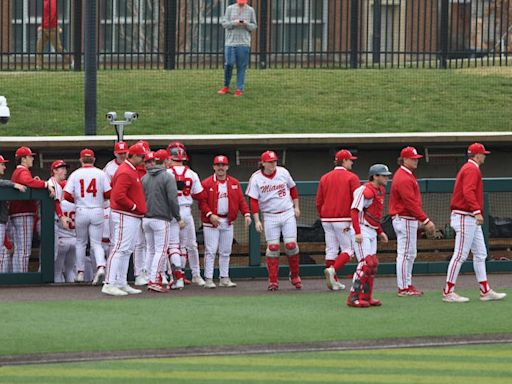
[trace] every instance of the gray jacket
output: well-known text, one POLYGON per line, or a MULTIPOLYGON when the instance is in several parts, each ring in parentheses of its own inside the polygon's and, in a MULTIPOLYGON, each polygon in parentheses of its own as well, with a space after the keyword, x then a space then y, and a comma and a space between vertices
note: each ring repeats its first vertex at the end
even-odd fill
MULTIPOLYGON (((8 201, 4 200, 0 201, 0 223, 2 224, 6 224, 8 220, 8 201)), ((0 187, 5 187, 3 188, 9 187, 13 187, 14 185, 13 181, 8 180, 0 179, 0 187)), ((3 238, 1 241, 3 242, 3 238)))
POLYGON ((236 4, 228 6, 224 15, 221 20, 222 25, 225 30, 225 46, 251 46, 251 32, 257 29, 257 23, 254 9, 248 5, 241 7, 236 4), (244 21, 244 27, 238 27, 236 25, 240 19, 244 21))
POLYGON ((173 176, 168 173, 163 165, 158 165, 152 168, 148 168, 147 173, 142 179, 143 186, 146 200, 147 209, 146 218, 152 218, 170 221, 174 218, 178 221, 181 220, 177 195, 177 189, 176 182, 173 176))

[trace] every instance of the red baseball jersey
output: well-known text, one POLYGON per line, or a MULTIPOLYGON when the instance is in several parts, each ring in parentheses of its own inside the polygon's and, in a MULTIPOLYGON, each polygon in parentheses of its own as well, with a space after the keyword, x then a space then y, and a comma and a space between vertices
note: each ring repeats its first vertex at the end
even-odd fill
POLYGON ((483 213, 483 184, 481 172, 478 164, 474 161, 471 158, 459 171, 457 175, 450 205, 451 210, 474 215, 483 213))
POLYGON ((422 201, 419 186, 416 178, 412 171, 402 165, 394 174, 391 187, 389 205, 389 215, 393 216, 397 215, 409 218, 415 219, 425 224, 429 221, 428 217, 422 208, 422 201))
POLYGON ((316 198, 316 206, 318 214, 322 221, 327 222, 351 221, 351 207, 353 199, 353 193, 360 185, 359 179, 354 173, 340 166, 335 168, 321 177, 318 188, 316 198))
POLYGON ((127 160, 120 165, 112 180, 112 186, 110 202, 112 210, 141 217, 147 212, 146 202, 143 187, 137 170, 129 160, 127 160))

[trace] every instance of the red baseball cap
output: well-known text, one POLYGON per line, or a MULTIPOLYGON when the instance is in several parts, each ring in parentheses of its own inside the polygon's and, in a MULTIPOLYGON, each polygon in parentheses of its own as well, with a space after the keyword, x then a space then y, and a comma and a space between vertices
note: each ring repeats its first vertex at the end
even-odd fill
POLYGON ((128 154, 133 155, 146 155, 147 152, 142 143, 137 143, 128 148, 129 149, 128 154))
POLYGON ((128 147, 127 143, 123 141, 118 141, 120 142, 116 142, 114 148, 114 154, 123 154, 128 153, 128 147))
POLYGON ((357 158, 357 157, 352 155, 350 151, 345 149, 341 149, 343 150, 338 151, 335 156, 335 160, 341 161, 342 160, 356 160, 357 158))
POLYGON ((16 150, 15 156, 18 157, 29 156, 33 156, 37 154, 35 153, 33 153, 29 147, 23 146, 16 150))
POLYGON ((56 168, 63 167, 67 167, 67 163, 66 163, 62 160, 55 160, 51 165, 51 170, 58 169, 56 168))
POLYGON ((415 147, 410 146, 402 149, 401 152, 400 156, 401 158, 418 159, 423 158, 423 155, 418 154, 418 153, 415 147))
POLYGON ((160 149, 155 152, 154 153, 154 159, 160 161, 164 161, 168 159, 169 157, 168 151, 164 149, 160 149))
POLYGON ((483 144, 479 143, 474 143, 470 145, 467 150, 468 155, 485 154, 490 154, 491 152, 486 150, 486 149, 483 144))
POLYGON ((274 151, 270 151, 270 150, 261 154, 261 162, 270 162, 277 161, 278 159, 278 157, 274 151))
POLYGON ((0 163, 5 163, 10 161, 8 160, 6 160, 1 154, 0 157, 0 163))
POLYGON ((144 140, 140 140, 136 143, 138 144, 142 144, 146 151, 150 151, 150 146, 148 142, 144 140))
POLYGON ((151 152, 147 152, 145 155, 144 161, 150 161, 155 159, 154 152, 150 151, 151 152))
POLYGON ((86 148, 80 152, 80 158, 89 157, 95 157, 93 150, 86 148))
POLYGON ((213 160, 213 164, 223 164, 228 165, 229 163, 227 156, 221 155, 216 155, 213 160))

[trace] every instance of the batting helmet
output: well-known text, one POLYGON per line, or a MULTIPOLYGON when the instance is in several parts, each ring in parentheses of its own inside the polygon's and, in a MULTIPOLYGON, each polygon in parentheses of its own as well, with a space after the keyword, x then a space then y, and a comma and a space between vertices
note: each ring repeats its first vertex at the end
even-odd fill
POLYGON ((186 153, 185 149, 184 149, 180 147, 174 147, 170 149, 169 153, 171 160, 178 161, 184 161, 188 160, 188 157, 186 153))
POLYGON ((387 166, 383 164, 373 164, 369 169, 369 176, 378 176, 376 175, 388 176, 392 175, 392 174, 387 166))

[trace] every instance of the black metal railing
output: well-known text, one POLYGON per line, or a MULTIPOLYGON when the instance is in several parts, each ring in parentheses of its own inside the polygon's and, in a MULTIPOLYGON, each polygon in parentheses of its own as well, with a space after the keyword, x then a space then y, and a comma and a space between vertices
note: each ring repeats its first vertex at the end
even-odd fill
MULTIPOLYGON (((328 68, 392 67, 421 67, 436 68, 459 67, 481 64, 492 65, 509 65, 512 48, 512 0, 254 0, 250 2, 257 14, 258 29, 252 36, 251 65, 261 68, 323 67, 328 68)), ((220 68, 223 64, 224 32, 220 22, 226 8, 234 0, 97 0, 97 60, 100 69, 161 69, 220 68)), ((0 5, 0 70, 82 69, 85 34, 85 0, 1 0, 0 5), (45 18, 44 5, 56 7, 58 27, 52 34, 41 27, 45 18)))

